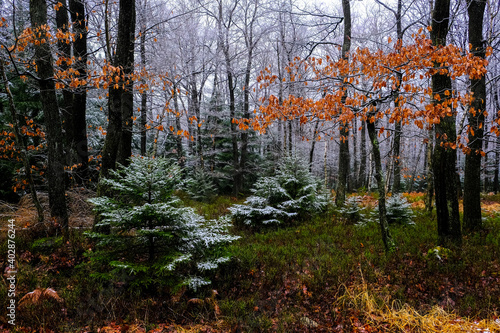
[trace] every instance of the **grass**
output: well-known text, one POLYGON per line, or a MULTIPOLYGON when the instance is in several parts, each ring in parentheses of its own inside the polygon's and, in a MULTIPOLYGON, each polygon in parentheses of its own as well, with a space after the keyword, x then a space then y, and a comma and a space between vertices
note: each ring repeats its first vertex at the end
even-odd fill
MULTIPOLYGON (((62 244, 57 236, 44 238, 35 242, 30 235, 18 234, 18 291, 19 297, 37 288, 54 288, 65 301, 63 311, 59 304, 48 304, 42 309, 34 307, 34 316, 18 319, 26 326, 39 329, 42 316, 44 328, 69 331, 71 327, 85 327, 89 330, 105 327, 133 327, 137 330, 217 331, 224 332, 239 328, 242 332, 342 331, 402 332, 457 331, 457 325, 467 330, 489 328, 491 332, 500 330, 500 323, 495 322, 500 310, 500 214, 485 208, 484 231, 465 236, 462 249, 450 249, 439 259, 433 254, 437 244, 434 217, 416 209, 415 225, 391 225, 391 231, 398 247, 396 253, 385 255, 377 223, 371 222, 362 225, 346 224, 333 210, 292 227, 254 233, 247 230, 233 230, 242 237, 229 248, 234 258, 213 274, 211 286, 199 295, 183 290, 172 296, 157 291, 153 293, 133 291, 124 284, 115 284, 91 278, 84 252, 93 245, 76 229, 69 244, 62 244)), ((212 203, 186 202, 209 219, 228 213, 226 208, 238 201, 230 197, 217 197, 212 203)), ((499 203, 489 196, 486 208, 499 203)), ((0 238, 0 249, 5 252, 5 238, 0 238)), ((0 294, 6 294, 5 284, 0 284, 0 294)), ((418 203, 421 199, 414 195, 412 202, 418 203)), ((0 298, 0 306, 4 307, 6 301, 0 298)))

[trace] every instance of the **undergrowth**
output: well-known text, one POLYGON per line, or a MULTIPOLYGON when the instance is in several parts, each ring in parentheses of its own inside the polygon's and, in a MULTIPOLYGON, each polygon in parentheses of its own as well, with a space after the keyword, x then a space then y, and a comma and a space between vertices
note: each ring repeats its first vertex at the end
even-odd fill
MULTIPOLYGON (((63 244, 55 237, 37 241, 21 233, 17 235, 18 271, 18 300, 27 293, 38 288, 53 288, 65 302, 63 307, 55 303, 43 309, 35 307, 39 316, 19 317, 19 324, 36 329, 41 327, 69 331, 79 329, 94 330, 112 323, 121 327, 134 324, 142 330, 159 330, 166 322, 185 327, 193 327, 193 331, 210 331, 224 332, 238 329, 243 332, 344 331, 398 332, 405 330, 411 332, 452 331, 452 325, 463 324, 463 329, 479 328, 499 331, 500 290, 500 215, 485 209, 484 231, 464 236, 462 249, 437 248, 435 217, 417 209, 411 225, 391 225, 391 231, 398 248, 393 254, 385 255, 377 224, 371 221, 361 225, 347 223, 332 210, 292 227, 279 227, 264 233, 254 233, 249 230, 232 230, 241 237, 228 248, 233 258, 213 273, 211 287, 196 294, 185 289, 172 296, 160 293, 138 292, 127 285, 91 278, 83 254, 92 245, 77 229, 73 232, 71 244, 63 244), (44 322, 36 321, 45 314, 44 322)), ((238 201, 230 197, 216 197, 206 204, 180 196, 185 203, 207 218, 215 218, 228 213, 227 208, 238 201)), ((5 253, 5 236, 1 234, 0 249, 5 253)), ((0 294, 6 294, 5 284, 0 284, 0 294)), ((6 300, 0 296, 0 306, 4 308, 6 300)))

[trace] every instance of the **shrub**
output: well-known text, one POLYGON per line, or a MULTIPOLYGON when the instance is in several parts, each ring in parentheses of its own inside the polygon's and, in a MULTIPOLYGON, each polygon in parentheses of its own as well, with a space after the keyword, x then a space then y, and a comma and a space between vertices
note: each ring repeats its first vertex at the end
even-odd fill
POLYGON ((285 158, 279 166, 274 177, 262 177, 257 181, 252 190, 253 195, 247 198, 244 204, 240 205, 235 205, 229 209, 236 224, 257 227, 261 227, 268 225, 288 223, 295 219, 299 220, 322 211, 326 208, 330 200, 328 194, 322 187, 309 171, 308 166, 298 159, 290 158, 285 158))
POLYGON ((411 205, 407 200, 402 194, 398 194, 392 196, 387 199, 386 203, 387 215, 387 219, 389 223, 408 224, 413 224, 413 220, 414 216, 413 211, 411 208, 411 205))
POLYGON ((101 218, 96 230, 109 230, 109 233, 95 231, 87 234, 96 241, 96 248, 89 254, 91 262, 103 269, 98 275, 103 278, 146 287, 150 285, 167 285, 171 287, 177 287, 185 283, 193 289, 210 282, 202 277, 204 272, 215 268, 221 263, 229 259, 225 254, 224 245, 238 238, 227 234, 228 219, 206 221, 191 208, 182 207, 180 200, 172 194, 179 181, 180 171, 178 166, 165 159, 135 157, 128 167, 119 167, 117 171, 111 173, 112 178, 101 180, 113 191, 113 196, 90 199, 101 218))
POLYGON ((349 196, 346 200, 343 206, 338 209, 339 212, 344 219, 348 223, 366 223, 369 219, 369 214, 366 213, 367 209, 365 209, 361 206, 362 198, 361 196, 349 196))
POLYGON ((209 174, 202 170, 197 169, 192 172, 182 183, 182 189, 193 199, 197 201, 204 202, 208 202, 216 195, 217 191, 216 187, 209 174))

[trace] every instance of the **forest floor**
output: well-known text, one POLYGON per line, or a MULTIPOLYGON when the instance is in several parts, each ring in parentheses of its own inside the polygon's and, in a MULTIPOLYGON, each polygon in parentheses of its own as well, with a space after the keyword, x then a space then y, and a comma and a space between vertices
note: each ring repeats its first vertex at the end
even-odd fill
MULTIPOLYGON (((293 226, 256 233, 246 230, 233 230, 242 238, 231 246, 232 260, 213 274, 211 288, 197 295, 183 289, 174 295, 133 291, 124 284, 111 284, 91 280, 84 254, 92 245, 82 232, 92 224, 93 216, 85 198, 94 195, 87 191, 73 191, 68 194, 70 204, 72 233, 70 243, 64 244, 51 223, 37 224, 35 212, 29 199, 23 198, 18 205, 1 204, 2 224, 9 218, 14 218, 18 230, 16 236, 17 272, 16 297, 18 303, 16 326, 10 326, 4 310, 0 311, 0 332, 30 332, 34 331, 75 332, 426 332, 500 332, 500 195, 483 195, 484 230, 465 236, 461 248, 437 248, 435 216, 424 211, 422 193, 405 194, 414 209, 414 225, 391 225, 391 231, 398 247, 394 253, 385 254, 377 225, 374 221, 358 224, 333 209, 322 215, 293 226), (18 301, 30 292, 33 297, 18 301)), ((186 201, 209 219, 227 213, 227 207, 236 202, 235 198, 219 197, 210 204, 186 201)), ((0 267, 4 273, 7 266, 6 231, 0 233, 0 267)), ((0 286, 0 307, 6 310, 8 288, 5 273, 0 286)), ((367 217, 377 201, 373 196, 365 195, 362 202, 367 217)), ((46 197, 42 196, 42 202, 47 206, 46 197)))

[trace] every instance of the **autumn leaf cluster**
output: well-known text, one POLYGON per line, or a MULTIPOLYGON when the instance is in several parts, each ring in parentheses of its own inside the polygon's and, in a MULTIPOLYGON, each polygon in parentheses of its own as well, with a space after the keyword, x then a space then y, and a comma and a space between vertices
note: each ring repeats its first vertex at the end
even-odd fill
MULTIPOLYGON (((293 93, 281 99, 272 94, 261 99, 261 105, 252 120, 241 120, 242 123, 250 123, 254 129, 263 132, 275 121, 297 119, 304 125, 314 119, 343 124, 351 124, 356 117, 371 122, 387 117, 389 123, 401 122, 405 125, 414 124, 421 129, 440 123, 442 118, 454 115, 459 104, 469 106, 473 99, 470 93, 447 90, 434 95, 429 83, 433 75, 445 75, 454 80, 460 77, 478 79, 485 75, 488 61, 454 45, 436 47, 421 31, 413 37, 412 43, 391 42, 390 51, 377 50, 373 51, 367 48, 359 48, 350 53, 348 59, 335 59, 329 56, 303 59, 295 58, 287 68, 288 80, 284 77, 281 81, 296 84, 300 83, 305 87, 316 89, 317 98, 305 97, 293 93), (374 107, 383 103, 384 107, 374 107)), ((276 88, 280 80, 271 67, 262 70, 257 78, 260 90, 276 88)), ((491 55, 491 48, 487 49, 486 56, 491 55)))

